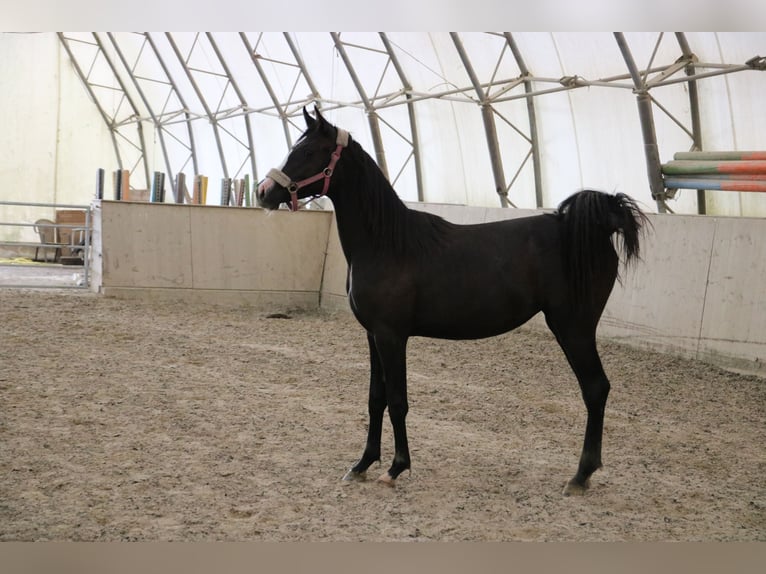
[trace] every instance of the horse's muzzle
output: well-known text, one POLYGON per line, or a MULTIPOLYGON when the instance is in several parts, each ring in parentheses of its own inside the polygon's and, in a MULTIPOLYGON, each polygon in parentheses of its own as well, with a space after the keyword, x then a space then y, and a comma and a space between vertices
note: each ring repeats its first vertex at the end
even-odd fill
POLYGON ((268 208, 273 210, 273 206, 268 205, 265 200, 266 200, 266 194, 273 188, 275 183, 274 180, 267 176, 258 184, 256 196, 257 202, 260 207, 268 208))

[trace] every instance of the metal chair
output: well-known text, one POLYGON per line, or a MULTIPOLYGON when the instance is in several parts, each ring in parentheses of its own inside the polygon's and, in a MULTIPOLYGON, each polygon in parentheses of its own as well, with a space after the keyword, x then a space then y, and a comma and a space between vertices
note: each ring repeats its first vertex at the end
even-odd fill
POLYGON ((53 262, 57 262, 61 254, 61 248, 57 246, 56 229, 55 223, 48 219, 40 219, 35 222, 33 227, 35 231, 39 236, 41 245, 36 248, 34 261, 41 261, 39 258, 39 252, 42 248, 44 256, 44 261, 48 263, 48 250, 53 248, 54 252, 53 262))

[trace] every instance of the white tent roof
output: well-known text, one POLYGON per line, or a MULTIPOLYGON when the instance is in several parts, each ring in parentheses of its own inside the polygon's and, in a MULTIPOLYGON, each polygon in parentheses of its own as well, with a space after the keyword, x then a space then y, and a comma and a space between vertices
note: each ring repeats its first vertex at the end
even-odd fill
MULTIPOLYGON (((766 55, 766 32, 598 33, 587 32, 469 33, 430 32, 364 33, 295 32, 195 33, 71 33, 0 36, 4 72, 27 86, 46 81, 40 74, 54 74, 57 131, 57 185, 78 189, 71 201, 91 198, 94 169, 130 168, 133 187, 150 188, 152 172, 209 176, 208 203, 218 203, 216 182, 225 177, 258 179, 281 160, 302 130, 301 107, 317 103, 330 120, 349 130, 386 171, 402 199, 489 206, 554 207, 571 192, 585 187, 624 192, 638 198, 648 210, 658 209, 650 190, 643 124, 637 105, 637 93, 649 93, 660 162, 671 160, 674 152, 693 149, 695 137, 704 150, 766 150, 766 115, 761 111, 766 82, 761 56, 766 55), (696 76, 697 99, 691 95, 688 74, 696 76), (693 108, 699 105, 699 124, 694 121, 693 108)), ((765 194, 708 191, 705 200, 707 213, 766 216, 765 194)), ((684 190, 665 202, 675 212, 696 213, 699 208, 696 191, 684 190)), ((24 105, 41 105, 44 96, 26 97, 19 87, 11 126, 26 130, 24 105)))

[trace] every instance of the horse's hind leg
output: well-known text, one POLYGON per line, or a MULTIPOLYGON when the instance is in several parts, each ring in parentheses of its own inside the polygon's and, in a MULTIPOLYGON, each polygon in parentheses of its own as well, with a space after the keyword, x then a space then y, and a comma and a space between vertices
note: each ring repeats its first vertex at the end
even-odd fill
POLYGON ((361 458, 348 472, 344 477, 344 480, 365 480, 367 468, 375 462, 380 461, 382 428, 384 413, 386 406, 386 393, 382 368, 378 352, 372 334, 368 332, 368 338, 370 357, 370 382, 368 406, 369 420, 368 435, 365 449, 361 458))
POLYGON ((570 328, 564 329, 548 321, 578 380, 587 410, 587 421, 583 447, 578 469, 574 477, 569 481, 564 490, 564 495, 583 494, 589 486, 589 478, 593 472, 602 466, 601 453, 605 406, 610 388, 610 384, 601 364, 595 341, 595 327, 586 331, 570 328))

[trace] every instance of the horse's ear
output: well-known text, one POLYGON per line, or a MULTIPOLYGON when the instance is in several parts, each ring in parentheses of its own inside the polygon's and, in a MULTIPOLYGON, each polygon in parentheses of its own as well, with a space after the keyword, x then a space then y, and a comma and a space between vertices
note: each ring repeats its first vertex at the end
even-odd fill
POLYGON ((326 126, 330 125, 328 121, 323 117, 317 105, 315 103, 314 110, 316 118, 316 119, 319 123, 321 128, 323 128, 326 126))
POLYGON ((334 137, 334 128, 330 122, 328 122, 320 112, 319 108, 315 105, 314 109, 316 118, 317 127, 318 131, 330 137, 334 137))
POLYGON ((310 129, 315 125, 316 121, 315 119, 311 117, 307 110, 305 106, 303 108, 303 113, 304 119, 306 123, 307 128, 310 129))

